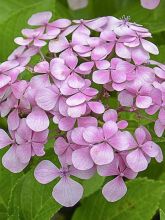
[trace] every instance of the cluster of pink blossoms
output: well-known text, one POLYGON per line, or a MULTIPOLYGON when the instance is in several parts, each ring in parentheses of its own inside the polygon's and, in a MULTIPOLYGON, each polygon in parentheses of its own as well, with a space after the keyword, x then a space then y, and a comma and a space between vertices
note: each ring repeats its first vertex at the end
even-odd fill
POLYGON ((36 28, 22 30, 23 37, 16 37, 15 42, 20 46, 9 56, 7 61, 0 64, 0 111, 1 117, 7 117, 8 134, 0 128, 0 148, 10 146, 2 159, 3 166, 14 173, 21 172, 29 163, 32 157, 45 155, 45 145, 48 140, 48 134, 51 132, 55 141, 54 150, 61 164, 61 168, 57 168, 50 160, 44 160, 39 163, 34 172, 35 177, 40 183, 46 184, 60 176, 59 182, 55 186, 52 193, 55 200, 64 206, 73 206, 80 200, 83 194, 83 186, 70 177, 74 176, 84 179, 90 179, 96 172, 101 176, 110 176, 114 178, 103 186, 102 193, 107 200, 113 202, 118 200, 126 194, 127 188, 124 179, 134 179, 139 172, 146 169, 153 157, 160 163, 163 159, 162 151, 159 146, 153 142, 149 131, 143 126, 138 127, 133 134, 126 130, 128 123, 124 120, 120 120, 120 112, 125 110, 136 113, 142 110, 151 115, 159 112, 155 125, 155 132, 158 137, 162 137, 165 127, 165 65, 149 59, 151 54, 158 55, 158 48, 147 39, 151 37, 150 32, 145 28, 135 23, 131 23, 128 18, 118 19, 114 17, 103 17, 91 20, 75 20, 61 19, 51 22, 52 12, 42 12, 34 15, 28 20, 28 24, 36 28), (115 90, 119 104, 119 108, 115 110, 102 103, 103 99, 111 99, 111 95, 115 90), (28 81, 22 79, 22 73, 26 70, 32 71, 32 78, 28 81), (50 131, 50 123, 57 123, 58 129, 50 131), (40 61, 34 65, 33 56, 40 61))

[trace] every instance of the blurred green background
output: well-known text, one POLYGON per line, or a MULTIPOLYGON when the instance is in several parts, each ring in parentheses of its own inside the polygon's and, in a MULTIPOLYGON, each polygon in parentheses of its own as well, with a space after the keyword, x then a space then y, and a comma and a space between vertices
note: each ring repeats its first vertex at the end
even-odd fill
MULTIPOLYGON (((97 175, 90 180, 82 183, 86 191, 84 198, 76 207, 67 209, 62 208, 52 199, 51 194, 52 188, 55 183, 48 184, 48 186, 42 186, 35 181, 33 175, 33 167, 38 161, 34 160, 28 169, 24 173, 18 174, 12 174, 0 166, 0 220, 48 220, 50 219, 61 220, 145 220, 158 219, 165 220, 165 163, 159 164, 152 162, 148 170, 142 173, 138 179, 133 181, 129 181, 127 185, 129 190, 127 196, 120 201, 112 204, 106 202, 101 195, 100 188, 105 180, 97 175)), ((53 14, 53 18, 68 18, 73 19, 78 18, 91 19, 99 16, 112 15, 120 18, 124 15, 131 17, 131 21, 142 24, 150 30, 153 36, 152 41, 159 47, 160 53, 158 56, 152 58, 165 63, 165 0, 162 0, 158 8, 152 11, 142 8, 140 4, 140 0, 90 0, 87 8, 75 11, 70 10, 66 0, 0 0, 0 63, 5 60, 16 46, 14 43, 14 38, 20 36, 20 32, 22 28, 28 27, 27 20, 33 13, 50 10, 53 14)), ((133 129, 140 123, 131 115, 122 116, 129 121, 133 129)), ((157 138, 153 135, 155 141, 162 146, 163 151, 165 152, 165 137, 157 138)), ((52 143, 49 144, 46 158, 56 159, 52 157, 52 143)), ((142 123, 153 130, 153 124, 147 120, 142 123)), ((0 119, 0 128, 5 126, 4 120, 0 119)), ((0 156, 4 154, 5 149, 0 152, 0 156)))

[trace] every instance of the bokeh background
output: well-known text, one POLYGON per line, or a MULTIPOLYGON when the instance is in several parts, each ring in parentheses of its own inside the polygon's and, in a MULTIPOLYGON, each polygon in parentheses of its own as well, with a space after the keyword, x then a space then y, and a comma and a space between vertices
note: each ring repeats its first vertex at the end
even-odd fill
MULTIPOLYGON (((0 164, 0 220, 47 220, 51 219, 56 220, 142 220, 165 220, 165 163, 157 164, 153 161, 147 171, 143 172, 137 180, 128 182, 128 193, 126 197, 120 201, 112 204, 105 201, 101 195, 100 187, 106 180, 101 177, 96 176, 90 180, 83 184, 86 190, 85 196, 79 204, 72 208, 62 208, 51 198, 51 191, 54 183, 50 184, 46 187, 39 184, 34 180, 33 173, 30 168, 35 166, 38 161, 32 161, 31 165, 24 173, 18 174, 12 174, 7 171, 0 164)), ((154 10, 148 10, 141 7, 140 0, 89 0, 88 6, 83 9, 74 11, 69 8, 66 0, 0 0, 0 63, 5 60, 16 46, 14 43, 14 38, 20 36, 20 32, 22 28, 28 27, 27 20, 33 13, 44 11, 53 11, 53 18, 66 18, 75 19, 80 18, 89 19, 101 16, 111 15, 120 18, 124 15, 130 17, 132 22, 140 23, 149 29, 153 36, 152 41, 158 46, 160 53, 155 59, 158 61, 165 62, 165 0, 161 0, 159 7, 154 10)), ((165 153, 165 137, 159 138, 153 137, 157 143, 161 145, 165 153)), ((130 123, 133 129, 139 122, 134 118, 130 118, 129 115, 124 115, 130 123)), ((147 120, 142 123, 152 130, 154 125, 147 120)), ((6 124, 4 119, 0 119, 0 127, 6 128, 6 124)), ((4 153, 5 149, 0 151, 0 158, 4 153)), ((51 150, 46 153, 51 156, 51 150)))

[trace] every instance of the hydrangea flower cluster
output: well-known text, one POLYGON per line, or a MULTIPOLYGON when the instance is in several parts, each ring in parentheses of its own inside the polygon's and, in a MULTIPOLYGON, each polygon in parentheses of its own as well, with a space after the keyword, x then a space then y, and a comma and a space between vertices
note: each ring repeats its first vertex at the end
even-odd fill
POLYGON ((22 29, 22 37, 16 37, 15 42, 19 45, 8 58, 8 60, 0 64, 0 111, 1 117, 7 117, 8 133, 0 128, 0 149, 9 146, 2 159, 3 166, 14 173, 21 172, 29 163, 32 157, 36 156, 40 157, 45 154, 45 145, 49 139, 48 134, 53 134, 55 155, 59 160, 62 167, 58 168, 50 160, 42 160, 35 169, 34 175, 38 182, 46 184, 60 177, 59 182, 55 185, 52 194, 55 200, 66 207, 75 205, 81 198, 83 194, 83 186, 72 178, 72 175, 82 179, 88 179, 97 173, 101 176, 107 176, 113 178, 103 186, 102 193, 107 200, 113 202, 119 200, 126 194, 127 189, 125 179, 134 179, 138 173, 147 169, 152 157, 160 163, 163 159, 161 148, 154 142, 148 130, 143 126, 138 127, 133 134, 127 130, 128 122, 120 119, 120 111, 134 112, 139 114, 139 110, 152 115, 158 112, 157 120, 155 122, 155 132, 158 137, 162 137, 165 127, 165 65, 149 59, 150 53, 155 55, 159 53, 157 47, 148 40, 152 35, 147 29, 138 24, 130 22, 126 16, 120 19, 111 16, 88 20, 75 20, 61 19, 51 22, 52 12, 42 12, 32 15, 27 23, 35 28, 22 29), (111 98, 111 94, 115 94, 119 105, 118 109, 113 109, 102 101, 111 98), (28 69, 32 75, 30 81, 21 79, 28 69), (53 122, 58 128, 51 131, 50 126, 53 122))

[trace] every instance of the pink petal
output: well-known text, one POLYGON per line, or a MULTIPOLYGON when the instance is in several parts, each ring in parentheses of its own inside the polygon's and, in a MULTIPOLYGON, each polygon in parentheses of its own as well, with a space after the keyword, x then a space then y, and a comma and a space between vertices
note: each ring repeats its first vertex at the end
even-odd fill
POLYGON ((73 118, 78 118, 85 114, 86 112, 86 103, 84 103, 82 104, 77 106, 71 107, 68 108, 68 115, 73 118))
POLYGON ((20 120, 18 113, 18 110, 16 109, 12 111, 9 115, 7 121, 8 125, 11 130, 16 130, 18 128, 20 120))
POLYGON ((139 108, 145 109, 146 108, 150 107, 150 106, 152 103, 152 98, 148 96, 142 96, 138 95, 136 99, 136 106, 139 108))
POLYGON ((142 150, 150 157, 156 157, 159 153, 159 151, 160 147, 152 141, 147 141, 144 145, 143 143, 142 150))
POLYGON ((54 146, 54 150, 57 155, 60 155, 64 153, 68 146, 68 144, 64 138, 62 137, 58 137, 55 142, 54 146))
POLYGON ((159 51, 157 47, 156 48, 156 44, 155 46, 152 42, 150 42, 144 39, 141 39, 141 42, 144 49, 150 53, 155 54, 153 55, 158 55, 159 53, 159 51))
POLYGON ((130 59, 131 58, 131 54, 130 49, 123 45, 123 43, 117 43, 116 45, 116 49, 115 50, 117 55, 122 58, 130 59))
POLYGON ((63 177, 58 183, 57 183, 53 189, 52 195, 57 202, 66 207, 71 207, 75 205, 81 198, 83 194, 83 188, 80 184, 68 177, 68 178, 63 177))
POLYGON ((154 128, 155 132, 158 137, 161 137, 163 135, 165 128, 165 126, 161 124, 160 120, 156 120, 154 128))
POLYGON ((92 102, 88 102, 88 105, 91 110, 95 113, 98 114, 102 114, 105 110, 104 105, 102 103, 94 101, 90 101, 92 102))
POLYGON ((73 128, 76 121, 74 118, 69 117, 65 117, 60 120, 58 125, 60 130, 64 131, 68 131, 72 129, 73 128))
POLYGON ((81 89, 84 85, 85 87, 85 80, 81 77, 79 75, 71 73, 73 74, 69 76, 68 81, 68 85, 72 88, 77 89, 81 89))
POLYGON ((47 61, 43 61, 34 66, 34 72, 41 73, 48 73, 49 71, 49 63, 47 61))
POLYGON ((12 141, 8 135, 4 130, 0 129, 0 149, 9 145, 13 142, 12 141))
POLYGON ((84 127, 93 126, 97 126, 97 119, 93 117, 89 117, 91 116, 87 117, 84 117, 78 118, 78 127, 84 127))
POLYGON ((34 154, 38 156, 44 156, 45 155, 44 146, 42 143, 32 143, 32 147, 33 153, 34 154))
POLYGON ((125 81, 126 81, 127 78, 126 73, 118 71, 119 70, 112 70, 111 73, 112 80, 117 83, 121 83, 125 81))
POLYGON ((135 63, 135 64, 140 65, 145 62, 150 58, 149 55, 150 54, 141 47, 136 47, 138 48, 133 48, 132 51, 132 58, 135 63))
POLYGON ((126 160, 129 166, 134 172, 138 172, 142 171, 146 169, 148 165, 148 163, 145 157, 140 149, 137 149, 133 151, 127 155, 126 160))
POLYGON ((31 146, 31 144, 27 143, 23 143, 25 144, 19 145, 17 146, 16 150, 16 154, 20 161, 20 162, 25 163, 29 163, 30 160, 32 155, 31 146))
POLYGON ((21 163, 21 162, 17 156, 16 151, 16 146, 12 146, 4 155, 2 158, 2 163, 5 168, 14 173, 18 173, 22 171, 28 164, 29 163, 21 163))
POLYGON ((96 169, 94 165, 91 169, 87 170, 79 170, 77 169, 73 166, 71 166, 69 170, 70 170, 70 174, 77 177, 81 179, 89 179, 96 173, 96 169))
POLYGON ((140 127, 136 129, 135 132, 135 136, 138 143, 139 144, 143 144, 146 138, 146 134, 144 129, 141 127, 140 127))
POLYGON ((102 190, 102 192, 105 198, 110 202, 114 202, 119 200, 126 194, 127 190, 127 188, 122 178, 118 176, 114 179, 110 181, 105 185, 104 186, 102 190))
POLYGON ((34 14, 29 18, 28 23, 30 25, 35 26, 46 25, 48 23, 52 16, 52 13, 48 11, 44 11, 46 12, 42 12, 34 14))
POLYGON ((108 121, 112 121, 116 122, 118 117, 116 110, 112 109, 108 109, 110 110, 105 111, 103 115, 103 119, 105 122, 108 121))
POLYGON ((27 116, 26 121, 26 122, 30 129, 32 129, 32 130, 37 132, 42 131, 48 128, 49 126, 49 121, 48 117, 45 112, 45 111, 42 110, 36 107, 36 108, 33 109, 31 113, 27 116))
POLYGON ((141 0, 141 4, 143 7, 151 10, 154 9, 159 5, 160 1, 161 0, 141 0))
POLYGON ((33 132, 32 139, 33 142, 36 142, 41 143, 47 141, 47 137, 48 137, 49 130, 48 129, 40 132, 33 132))
POLYGON ((86 100, 86 99, 85 95, 81 93, 76 93, 78 94, 73 95, 67 99, 66 103, 68 104, 66 105, 72 106, 76 106, 81 104, 85 102, 86 100))
POLYGON ((110 77, 110 73, 109 70, 98 70, 94 72, 93 73, 92 79, 95 83, 100 84, 105 84, 111 81, 110 77))
POLYGON ((38 91, 35 97, 35 100, 38 106, 44 110, 48 111, 52 110, 55 106, 58 98, 57 94, 52 91, 52 90, 45 88, 41 89, 43 90, 39 90, 39 93, 38 91))
POLYGON ((80 170, 87 170, 93 167, 94 163, 90 155, 90 148, 86 147, 85 148, 81 148, 77 150, 74 151, 72 155, 72 160, 74 167, 80 170))
POLYGON ((74 128, 71 133, 71 138, 73 142, 79 145, 87 145, 87 144, 83 137, 83 133, 85 129, 82 127, 77 127, 79 128, 74 128))
POLYGON ((131 94, 126 91, 123 91, 119 93, 118 98, 119 101, 122 106, 129 106, 129 107, 133 106, 133 102, 134 100, 132 94, 131 94))
POLYGON ((78 10, 84 8, 88 5, 88 0, 68 0, 69 7, 73 10, 78 10))
POLYGON ((93 126, 91 126, 87 127, 85 130, 84 128, 83 137, 85 140, 86 141, 89 143, 97 143, 103 141, 103 135, 102 130, 97 127, 93 126))
POLYGON ((20 99, 23 95, 28 85, 26 81, 25 80, 21 80, 21 81, 14 83, 13 83, 11 88, 14 95, 17 99, 20 99))
POLYGON ((2 88, 6 85, 11 81, 11 77, 8 76, 3 74, 0 74, 0 88, 2 88))
POLYGON ((114 154, 113 150, 110 145, 109 145, 105 143, 101 143, 101 144, 94 145, 94 148, 93 146, 90 152, 90 154, 92 158, 95 163, 95 164, 100 165, 104 165, 110 163, 111 163, 114 158, 114 154))
POLYGON ((59 176, 59 172, 58 168, 50 161, 48 160, 44 160, 40 162, 35 169, 34 174, 35 177, 37 181, 43 184, 46 184, 50 182, 59 176))
POLYGON ((116 123, 112 121, 107 121, 109 122, 106 122, 103 126, 104 137, 107 139, 111 138, 118 130, 118 127, 116 123))
POLYGON ((118 131, 117 133, 108 140, 108 142, 111 146, 119 151, 127 150, 129 146, 129 139, 127 135, 127 132, 126 131, 120 132, 122 131, 118 131))
POLYGON ((112 176, 119 175, 119 170, 118 170, 116 158, 114 158, 114 160, 110 163, 105 165, 97 166, 97 170, 99 175, 104 176, 112 176))

